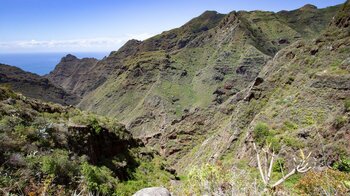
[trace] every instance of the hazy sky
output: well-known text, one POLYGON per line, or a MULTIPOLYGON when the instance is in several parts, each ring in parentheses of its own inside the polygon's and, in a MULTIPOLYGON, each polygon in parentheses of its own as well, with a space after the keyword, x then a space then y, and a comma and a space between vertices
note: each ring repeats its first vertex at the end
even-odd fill
POLYGON ((321 8, 346 2, 343 0, 0 0, 0 53, 35 52, 80 52, 109 51, 118 49, 127 40, 132 38, 139 39, 144 39, 167 30, 180 26, 192 18, 197 16, 206 10, 215 10, 222 13, 227 13, 234 10, 267 10, 271 11, 290 10, 298 8, 308 3, 313 4, 321 8))

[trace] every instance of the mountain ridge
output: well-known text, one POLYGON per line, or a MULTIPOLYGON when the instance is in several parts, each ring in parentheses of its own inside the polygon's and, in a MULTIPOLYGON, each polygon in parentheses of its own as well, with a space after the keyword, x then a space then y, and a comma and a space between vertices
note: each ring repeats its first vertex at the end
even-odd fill
MULTIPOLYGON (((196 175, 229 173, 242 172, 245 178, 237 178, 245 182, 243 190, 236 188, 221 188, 237 185, 227 181, 213 182, 220 193, 231 194, 230 190, 238 189, 238 193, 251 194, 253 190, 264 191, 271 188, 256 181, 259 176, 255 145, 259 148, 268 147, 273 150, 280 166, 271 165, 274 175, 284 177, 284 171, 295 169, 292 161, 299 153, 305 157, 304 152, 310 152, 310 165, 316 165, 313 171, 304 175, 297 175, 276 190, 286 194, 321 194, 320 190, 339 185, 345 189, 334 188, 344 194, 348 192, 346 183, 350 178, 345 174, 322 187, 318 181, 313 184, 309 179, 323 180, 319 175, 326 173, 332 168, 343 172, 337 165, 350 158, 350 57, 350 1, 348 0, 342 5, 319 9, 312 5, 306 5, 296 10, 275 12, 261 11, 234 11, 227 14, 220 14, 214 11, 207 11, 178 28, 167 31, 143 41, 130 40, 117 51, 112 51, 110 55, 99 61, 92 59, 78 59, 70 54, 64 57, 53 72, 45 76, 69 92, 76 93, 81 99, 76 106, 86 111, 95 113, 110 118, 123 124, 133 137, 167 161, 171 168, 165 170, 173 174, 178 173, 182 182, 172 181, 171 189, 179 195, 197 194, 195 185, 201 187, 200 194, 212 193, 197 180, 196 175), (251 176, 255 181, 244 181, 251 176), (182 186, 193 186, 188 190, 182 186)), ((7 100, 2 103, 7 105, 12 102, 7 100)), ((97 124, 94 120, 91 128, 97 124)))
POLYGON ((66 92, 64 89, 57 86, 52 82, 45 78, 33 73, 23 71, 23 70, 14 66, 7 65, 3 64, 0 64, 0 85, 5 85, 9 86, 14 90, 18 92, 22 93, 26 96, 46 100, 44 101, 56 102, 65 105, 73 105, 79 102, 78 97, 73 94, 66 92))
POLYGON ((60 63, 55 67, 55 69, 45 76, 43 76, 47 78, 54 83, 57 84, 63 88, 67 91, 76 95, 81 96, 85 93, 80 91, 79 90, 79 83, 84 83, 84 80, 83 82, 79 82, 85 74, 87 74, 92 67, 98 62, 98 60, 94 58, 88 58, 78 59, 76 56, 69 54, 67 55, 61 59, 60 63))
POLYGON ((327 29, 340 6, 335 6, 317 10, 314 6, 307 5, 297 10, 277 12, 255 11, 234 11, 228 14, 224 15, 211 11, 206 12, 178 28, 163 33, 143 41, 132 40, 128 42, 119 50, 111 53, 106 59, 99 61, 92 70, 100 70, 100 73, 94 73, 94 78, 101 74, 104 82, 85 95, 78 106, 84 109, 96 112, 103 115, 114 116, 129 128, 134 136, 141 139, 147 144, 154 147, 172 163, 176 168, 181 170, 193 157, 193 148, 205 141, 209 135, 215 135, 213 143, 220 144, 216 146, 209 145, 201 150, 208 148, 206 153, 213 151, 213 155, 199 153, 200 161, 215 161, 223 156, 233 141, 237 140, 254 118, 250 117, 254 112, 244 117, 238 117, 251 110, 251 102, 247 108, 245 101, 259 99, 258 93, 248 94, 255 86, 251 84, 259 85, 264 79, 259 80, 259 74, 269 62, 274 60, 282 50, 296 43, 314 39, 323 34, 327 29), (237 114, 239 106, 244 108, 242 114, 237 114), (221 142, 216 140, 222 136, 226 137, 221 142), (212 115, 212 119, 205 118, 212 115))

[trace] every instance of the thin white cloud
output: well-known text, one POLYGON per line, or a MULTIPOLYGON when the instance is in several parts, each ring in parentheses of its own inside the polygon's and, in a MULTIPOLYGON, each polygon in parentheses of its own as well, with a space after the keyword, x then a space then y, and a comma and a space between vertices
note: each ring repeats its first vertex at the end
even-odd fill
POLYGON ((141 34, 135 34, 127 35, 119 37, 104 37, 84 39, 59 40, 26 40, 6 42, 0 42, 0 52, 16 52, 21 51, 21 52, 44 51, 48 51, 52 52, 57 51, 57 52, 66 51, 107 51, 116 50, 120 47, 127 41, 131 39, 135 39, 142 40, 146 39, 154 35, 149 33, 145 33, 141 34))

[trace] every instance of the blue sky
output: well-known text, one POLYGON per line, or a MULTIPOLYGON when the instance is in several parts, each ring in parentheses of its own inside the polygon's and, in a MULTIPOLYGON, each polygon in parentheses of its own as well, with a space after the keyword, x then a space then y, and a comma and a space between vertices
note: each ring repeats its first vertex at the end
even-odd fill
POLYGON ((321 8, 342 3, 346 0, 0 0, 0 53, 43 52, 86 52, 107 51, 116 50, 129 39, 134 38, 141 40, 170 29, 181 26, 190 19, 199 15, 206 10, 215 10, 221 13, 227 13, 234 10, 267 10, 271 11, 290 10, 298 8, 308 3, 316 5, 321 8))

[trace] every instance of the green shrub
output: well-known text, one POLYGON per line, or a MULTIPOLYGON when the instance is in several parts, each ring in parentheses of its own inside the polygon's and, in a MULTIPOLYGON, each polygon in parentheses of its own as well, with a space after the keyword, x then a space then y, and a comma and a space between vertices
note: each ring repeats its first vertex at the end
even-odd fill
POLYGON ((277 172, 282 173, 280 172, 284 171, 285 165, 285 160, 283 158, 280 158, 276 159, 276 160, 273 165, 273 172, 277 172))
POLYGON ((49 175, 56 177, 59 182, 60 183, 68 181, 73 179, 72 178, 78 173, 79 169, 78 165, 76 162, 69 160, 68 152, 63 150, 55 150, 52 154, 48 155, 42 157, 41 171, 46 174, 49 175))
POLYGON ((21 125, 16 125, 14 128, 14 130, 16 133, 17 134, 20 136, 23 135, 25 135, 26 129, 26 127, 24 125, 20 124, 21 125))
POLYGON ((334 164, 333 167, 334 169, 344 172, 350 173, 350 158, 346 159, 342 159, 334 164))
POLYGON ((267 144, 269 144, 272 150, 273 148, 274 152, 279 152, 281 149, 281 138, 276 136, 273 130, 270 130, 270 132, 267 138, 266 139, 267 144))
POLYGON ((294 130, 298 129, 298 125, 290 121, 286 121, 285 120, 284 125, 285 130, 294 130))
POLYGON ((255 127, 253 131, 253 136, 254 140, 258 145, 262 146, 266 144, 270 145, 271 148, 276 152, 277 152, 280 150, 281 146, 281 138, 279 137, 277 137, 278 131, 271 129, 269 129, 268 125, 264 123, 259 122, 255 127))
POLYGON ((23 123, 23 120, 21 118, 14 116, 6 116, 1 119, 0 120, 0 131, 4 131, 13 129, 14 127, 23 123))
POLYGON ((82 164, 81 169, 81 173, 82 173, 84 177, 84 181, 86 185, 89 190, 97 193, 101 193, 104 195, 111 195, 116 188, 117 183, 118 183, 117 179, 113 176, 113 172, 105 166, 99 167, 91 165, 90 165, 86 162, 82 164))
POLYGON ((302 121, 303 124, 306 125, 312 125, 316 123, 313 117, 311 116, 306 116, 302 121))
POLYGON ((345 110, 346 112, 350 112, 350 99, 346 99, 344 103, 345 110))
POLYGON ((248 170, 244 169, 234 169, 230 167, 225 167, 219 162, 216 164, 205 164, 199 167, 195 166, 188 171, 187 176, 183 177, 180 186, 176 185, 171 189, 174 193, 174 195, 233 195, 250 195, 262 191, 263 187, 256 181, 256 177, 258 177, 258 173, 255 174, 248 170))
MULTIPOLYGON (((76 116, 72 117, 72 121, 78 124, 88 125, 91 126, 94 131, 98 134, 103 130, 101 129, 103 129, 101 125, 105 126, 110 123, 108 119, 106 118, 101 117, 96 115, 90 114, 77 114, 76 116)), ((109 126, 106 128, 110 128, 109 126)))
POLYGON ((340 66, 341 65, 341 61, 337 60, 338 61, 334 61, 331 65, 331 67, 335 68, 340 66))
POLYGON ((97 134, 99 134, 102 130, 102 128, 99 124, 98 120, 95 118, 93 118, 90 123, 91 127, 94 129, 97 134))
POLYGON ((269 135, 269 128, 267 124, 260 122, 255 126, 255 127, 253 131, 253 135, 255 142, 257 142, 259 144, 263 144, 266 140, 269 135))
POLYGON ((347 186, 350 180, 350 174, 349 174, 335 170, 329 169, 326 170, 321 172, 309 171, 311 172, 309 172, 301 178, 299 182, 297 183, 296 188, 300 190, 302 195, 306 194, 307 195, 348 195, 349 188, 347 186))
POLYGON ((200 167, 194 167, 189 171, 188 176, 188 180, 185 194, 193 195, 206 195, 206 194, 210 195, 216 192, 219 188, 225 184, 230 182, 231 177, 231 173, 229 172, 225 172, 221 166, 215 165, 206 164, 200 167))
POLYGON ((339 116, 335 118, 335 127, 338 129, 342 128, 347 122, 348 120, 346 116, 339 116))
POLYGON ((15 93, 11 90, 9 89, 11 89, 11 85, 9 84, 0 84, 0 100, 3 100, 9 98, 17 98, 17 94, 15 93))
POLYGON ((160 157, 156 156, 155 157, 152 161, 141 161, 139 167, 133 172, 130 171, 130 175, 133 178, 126 181, 118 184, 118 186, 115 193, 118 195, 131 195, 135 193, 137 191, 145 187, 149 187, 156 186, 166 187, 172 177, 172 175, 164 170, 165 165, 163 161, 160 157))
POLYGON ((289 190, 293 190, 293 192, 294 192, 296 184, 299 182, 303 175, 304 174, 298 173, 295 174, 291 176, 287 179, 286 180, 283 184, 283 186, 289 189, 289 190))
POLYGON ((303 148, 305 144, 300 140, 299 140, 296 138, 289 136, 285 136, 283 139, 283 141, 286 145, 295 149, 301 149, 303 148))

